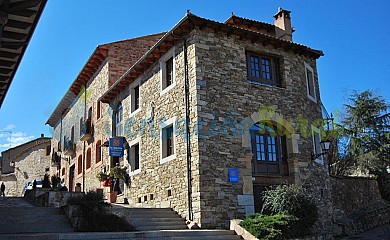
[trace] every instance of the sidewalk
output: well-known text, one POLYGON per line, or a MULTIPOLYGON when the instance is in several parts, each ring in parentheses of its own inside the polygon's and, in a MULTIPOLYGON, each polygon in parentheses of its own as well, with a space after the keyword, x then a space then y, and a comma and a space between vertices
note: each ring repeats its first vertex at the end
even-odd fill
POLYGON ((341 238, 341 240, 361 239, 364 240, 390 240, 390 226, 388 225, 384 225, 386 226, 382 226, 366 231, 366 232, 351 236, 341 238))

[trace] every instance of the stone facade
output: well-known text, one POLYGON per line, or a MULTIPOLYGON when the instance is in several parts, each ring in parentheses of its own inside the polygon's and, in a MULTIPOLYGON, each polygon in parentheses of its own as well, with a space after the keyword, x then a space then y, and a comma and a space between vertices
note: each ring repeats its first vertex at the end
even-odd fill
POLYGON ((70 159, 62 162, 66 170, 91 147, 92 151, 92 166, 75 179, 80 182, 84 175, 85 190, 101 187, 95 176, 102 166, 113 167, 113 160, 108 155, 108 148, 102 148, 102 163, 94 164, 96 143, 98 139, 102 142, 115 135, 117 108, 121 104, 123 118, 119 124, 124 128, 120 136, 125 138, 125 154, 119 161, 120 165, 128 167, 131 183, 124 191, 123 197, 127 198, 133 207, 170 207, 186 218, 194 221, 204 228, 227 228, 230 219, 241 218, 255 211, 262 188, 276 184, 293 183, 307 186, 320 208, 320 217, 316 234, 328 238, 331 233, 332 218, 330 192, 331 188, 326 159, 311 160, 311 154, 316 143, 312 135, 315 128, 322 128, 321 104, 316 64, 316 60, 323 53, 292 42, 276 38, 274 26, 233 16, 225 23, 218 23, 189 13, 166 34, 115 82, 111 84, 109 60, 105 62, 88 82, 87 91, 87 107, 82 107, 85 96, 79 95, 62 118, 62 123, 58 120, 54 128, 55 135, 69 131, 82 115, 78 108, 88 112, 89 106, 93 106, 94 142, 76 142, 76 154, 70 159), (251 127, 258 123, 274 126, 281 142, 279 152, 283 152, 284 162, 278 160, 278 174, 258 174, 253 169, 254 156, 251 127), (281 77, 279 85, 265 84, 248 80, 248 52, 262 54, 278 61, 279 66, 272 70, 281 77), (173 134, 171 140, 173 152, 165 156, 165 129, 172 124, 173 134), (172 83, 164 89, 168 60, 172 57, 172 83), (140 158, 139 169, 134 165, 131 148, 134 144, 139 146, 140 158), (139 85, 139 108, 134 111, 135 94, 133 89, 139 85), (96 106, 99 99, 102 103, 102 118, 96 119, 96 106), (239 174, 236 182, 229 177, 229 171, 239 174), (309 79, 307 68, 312 74, 309 79), (241 26, 236 23, 246 22, 241 26), (72 120, 72 115, 78 116, 72 120), (188 118, 188 133, 186 122, 188 118))
POLYGON ((29 142, 2 152, 2 172, 0 176, 0 181, 4 181, 6 188, 6 196, 21 196, 26 183, 29 181, 33 182, 35 180, 42 180, 45 174, 49 173, 51 165, 51 138, 41 137, 29 142), (11 167, 9 162, 14 162, 15 166, 11 167))

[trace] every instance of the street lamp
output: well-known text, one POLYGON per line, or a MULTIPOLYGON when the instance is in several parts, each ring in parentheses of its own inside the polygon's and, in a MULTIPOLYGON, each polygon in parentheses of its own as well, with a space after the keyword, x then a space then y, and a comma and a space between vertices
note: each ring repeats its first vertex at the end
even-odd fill
POLYGON ((322 149, 321 153, 318 154, 312 153, 312 160, 314 160, 321 156, 325 155, 329 150, 330 149, 331 141, 327 140, 322 140, 320 141, 321 151, 322 149))

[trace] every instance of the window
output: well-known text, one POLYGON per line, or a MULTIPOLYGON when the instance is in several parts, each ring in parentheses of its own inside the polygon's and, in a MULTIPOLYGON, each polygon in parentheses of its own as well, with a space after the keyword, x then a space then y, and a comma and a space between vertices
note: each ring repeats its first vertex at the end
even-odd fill
MULTIPOLYGON (((50 155, 51 151, 51 145, 47 145, 49 146, 46 146, 46 156, 50 155)), ((54 153, 54 148, 53 151, 54 153)))
POLYGON ((123 104, 119 103, 116 110, 114 114, 115 114, 115 118, 114 119, 115 123, 114 130, 114 136, 122 136, 123 134, 123 128, 122 124, 123 116, 123 110, 122 105, 123 104))
POLYGON ((78 160, 78 164, 77 162, 78 166, 78 172, 77 170, 78 174, 81 174, 83 172, 82 167, 83 169, 82 162, 82 155, 79 155, 78 160))
POLYGON ((175 64, 174 57, 175 59, 174 52, 174 48, 173 48, 165 54, 162 58, 160 62, 161 76, 161 89, 162 93, 164 93, 170 89, 175 85, 175 64))
POLYGON ((98 140, 95 146, 95 163, 97 163, 101 161, 101 140, 98 140))
POLYGON ((316 102, 315 82, 314 79, 314 73, 313 69, 309 64, 305 63, 305 75, 307 86, 307 90, 308 98, 315 102, 316 102))
MULTIPOLYGON (((320 146, 321 139, 320 130, 317 128, 313 126, 312 127, 312 138, 313 154, 317 155, 322 153, 321 144, 320 146)), ((314 160, 318 163, 323 164, 323 157, 322 155, 318 157, 314 160)))
POLYGON ((173 127, 172 125, 163 129, 163 157, 167 157, 173 155, 174 151, 173 147, 174 143, 173 134, 173 127))
POLYGON ((164 87, 167 87, 171 85, 173 81, 173 59, 172 57, 168 59, 165 63, 166 70, 165 73, 165 84, 166 86, 164 87))
POLYGON ((87 152, 86 161, 86 169, 92 168, 91 167, 91 148, 88 148, 87 152))
POLYGON ((81 117, 80 120, 79 125, 80 123, 80 130, 79 128, 80 134, 81 137, 83 134, 83 128, 84 122, 83 121, 83 117, 81 117))
POLYGON ((96 115, 97 113, 96 118, 99 119, 101 118, 101 103, 99 100, 97 103, 96 115))
POLYGON ((134 112, 140 109, 140 91, 138 83, 137 85, 131 88, 131 113, 135 113, 134 112))
POLYGON ((63 166, 61 175, 64 176, 66 172, 65 167, 64 168, 63 166))
POLYGON ((175 158, 175 138, 174 134, 175 130, 175 118, 173 118, 161 124, 160 128, 161 142, 160 140, 161 147, 160 151, 161 157, 160 163, 164 163, 171 160, 175 158))
POLYGON ((280 75, 279 59, 274 57, 259 54, 250 52, 247 52, 246 56, 247 70, 247 76, 249 81, 253 82, 266 84, 274 86, 280 86, 280 75))
POLYGON ((286 156, 286 141, 285 136, 279 136, 275 127, 260 123, 255 123, 250 129, 251 140, 250 149, 253 154, 252 161, 252 172, 255 174, 281 174, 281 163, 287 161, 286 156))
POLYGON ((71 131, 71 144, 74 144, 75 141, 74 136, 74 126, 72 126, 71 131))

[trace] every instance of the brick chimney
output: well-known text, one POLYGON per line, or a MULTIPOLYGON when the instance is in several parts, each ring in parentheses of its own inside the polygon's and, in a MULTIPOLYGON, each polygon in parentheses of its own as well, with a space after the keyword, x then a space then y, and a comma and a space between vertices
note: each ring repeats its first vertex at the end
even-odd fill
POLYGON ((291 19, 290 14, 291 16, 291 11, 285 10, 280 7, 278 9, 278 14, 277 12, 274 16, 275 20, 274 22, 275 28, 275 33, 277 38, 286 39, 284 40, 292 41, 292 34, 294 31, 292 27, 291 26, 291 19))

